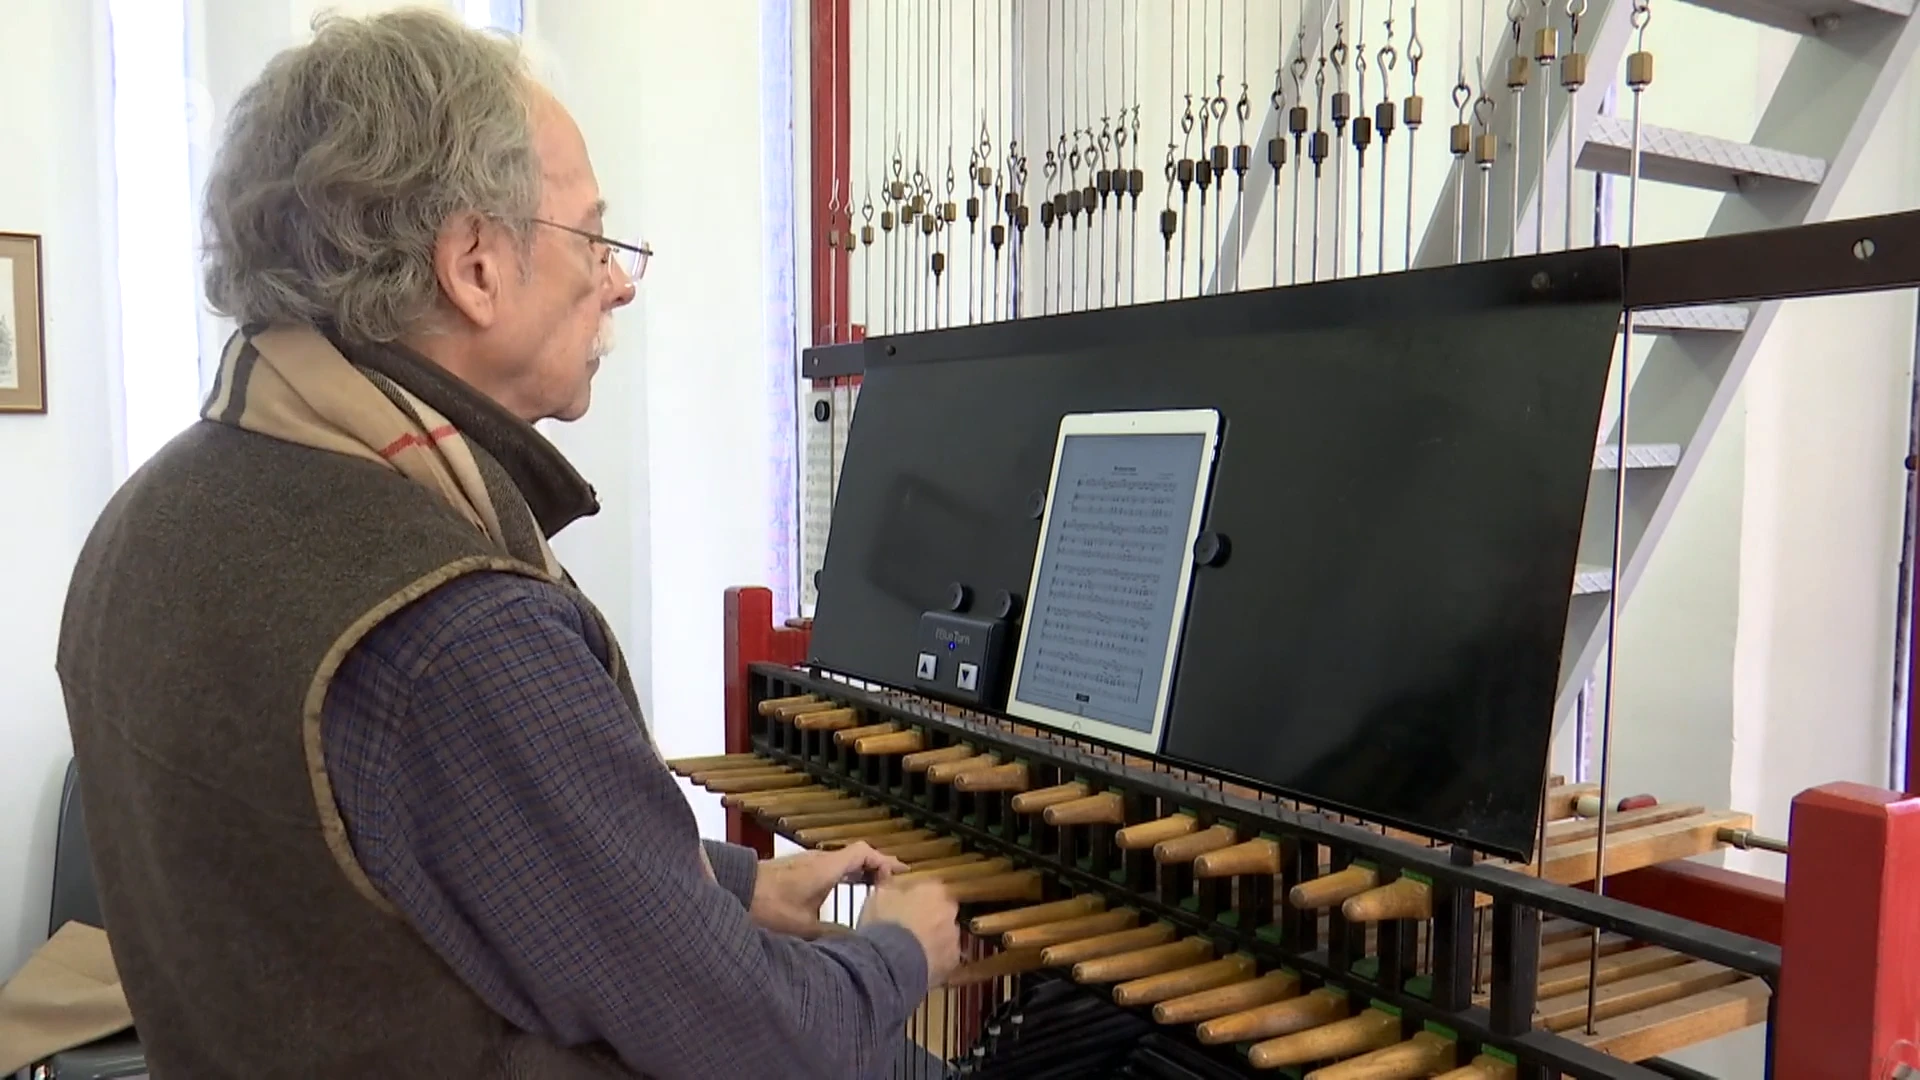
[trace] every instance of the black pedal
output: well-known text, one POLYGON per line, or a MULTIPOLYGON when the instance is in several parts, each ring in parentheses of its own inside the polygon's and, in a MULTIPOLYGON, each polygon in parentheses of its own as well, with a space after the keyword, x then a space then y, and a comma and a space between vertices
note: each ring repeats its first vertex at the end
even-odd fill
POLYGON ((1006 620, 980 618, 947 612, 925 612, 920 619, 917 638, 916 690, 960 703, 993 708, 1004 698, 1007 654, 1014 635, 1006 620))

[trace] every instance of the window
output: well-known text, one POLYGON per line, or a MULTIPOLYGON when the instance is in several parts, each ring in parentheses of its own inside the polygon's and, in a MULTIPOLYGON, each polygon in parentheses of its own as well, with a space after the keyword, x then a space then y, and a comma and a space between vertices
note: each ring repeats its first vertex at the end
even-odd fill
POLYGON ((794 135, 794 4, 789 0, 762 4, 762 162, 763 208, 768 241, 766 349, 770 394, 765 406, 770 423, 771 470, 767 575, 776 620, 802 614, 800 575, 800 534, 801 438, 797 417, 799 390, 795 374, 800 330, 795 316, 799 303, 796 289, 794 135))
POLYGON ((191 122, 186 0, 109 0, 116 228, 126 469, 134 470, 172 437, 197 419, 203 387, 199 312, 204 308, 198 277, 193 160, 203 156, 206 122, 191 122))
POLYGON ((524 0, 456 0, 456 5, 463 19, 468 25, 479 28, 497 30, 516 35, 524 33, 524 0))

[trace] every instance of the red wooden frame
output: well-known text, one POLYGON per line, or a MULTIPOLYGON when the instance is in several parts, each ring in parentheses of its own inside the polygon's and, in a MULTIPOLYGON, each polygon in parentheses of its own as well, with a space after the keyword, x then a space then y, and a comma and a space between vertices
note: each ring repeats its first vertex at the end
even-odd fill
POLYGON ((850 326, 850 255, 836 240, 852 223, 846 205, 852 192, 850 169, 851 146, 850 25, 852 0, 812 0, 809 6, 810 54, 809 69, 810 133, 811 274, 813 344, 821 345, 854 340, 850 326), (837 191, 840 205, 831 206, 837 191))
MULTIPOLYGON (((765 662, 793 665, 805 659, 811 634, 805 627, 776 627, 773 622, 773 593, 765 587, 739 587, 726 590, 723 622, 725 679, 724 694, 724 754, 751 753, 751 705, 749 665, 765 662)), ((762 858, 773 857, 773 834, 751 817, 735 809, 726 810, 726 840, 756 849, 762 858)))
POLYGON ((1778 945, 1782 943, 1786 904, 1786 886, 1772 880, 1698 863, 1682 861, 1651 866, 1606 878, 1605 892, 1609 897, 1778 945))
POLYGON ((1898 1064, 1920 1065, 1920 969, 1920 800, 1855 783, 1835 783, 1808 790, 1795 799, 1792 810, 1781 980, 1774 1006, 1774 1075, 1792 1080, 1886 1080, 1898 1064))
MULTIPOLYGON (((1916 693, 1914 683, 1916 678, 1920 678, 1920 567, 1910 567, 1910 595, 1907 616, 1909 621, 1908 634, 1907 705, 1904 788, 1907 793, 1920 795, 1920 693, 1916 693)), ((1916 493, 1913 519, 1920 523, 1920 493, 1916 493)))

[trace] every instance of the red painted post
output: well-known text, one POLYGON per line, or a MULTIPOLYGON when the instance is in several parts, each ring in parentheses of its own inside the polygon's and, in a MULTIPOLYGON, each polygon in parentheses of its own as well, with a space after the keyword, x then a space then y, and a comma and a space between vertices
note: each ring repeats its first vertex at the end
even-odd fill
POLYGON ((1607 877, 1606 893, 1614 899, 1779 945, 1782 941, 1786 895, 1785 886, 1776 881, 1699 863, 1681 861, 1659 864, 1607 877))
MULTIPOLYGON (((758 586, 729 588, 725 593, 723 622, 724 706, 724 753, 751 753, 753 709, 750 668, 755 663, 798 664, 806 658, 810 635, 807 629, 773 625, 772 590, 758 586)), ((773 856, 773 835, 750 816, 735 809, 726 810, 727 841, 755 848, 765 859, 773 856)))
POLYGON ((1782 949, 1783 965, 1773 1020, 1774 1075, 1791 1080, 1888 1080, 1897 1065, 1920 1063, 1920 978, 1920 800, 1854 783, 1833 783, 1803 792, 1792 804, 1782 949))
POLYGON ((819 345, 849 341, 851 255, 834 240, 852 225, 847 205, 851 191, 851 89, 850 84, 851 0, 811 0, 809 19, 809 95, 811 103, 810 173, 812 300, 812 343, 819 345))
MULTIPOLYGON (((772 658, 772 591, 757 588, 730 588, 725 592, 724 623, 724 754, 751 753, 751 703, 749 665, 772 658)), ((763 859, 773 857, 773 835, 751 817, 732 807, 726 810, 726 841, 755 848, 763 859)))

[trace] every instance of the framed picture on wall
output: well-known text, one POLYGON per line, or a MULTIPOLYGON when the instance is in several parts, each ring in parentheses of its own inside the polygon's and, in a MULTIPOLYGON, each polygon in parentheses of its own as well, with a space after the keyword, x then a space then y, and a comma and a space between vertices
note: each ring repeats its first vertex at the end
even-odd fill
POLYGON ((45 413, 47 408, 44 344, 44 308, 40 240, 38 235, 0 232, 0 413, 45 413))

